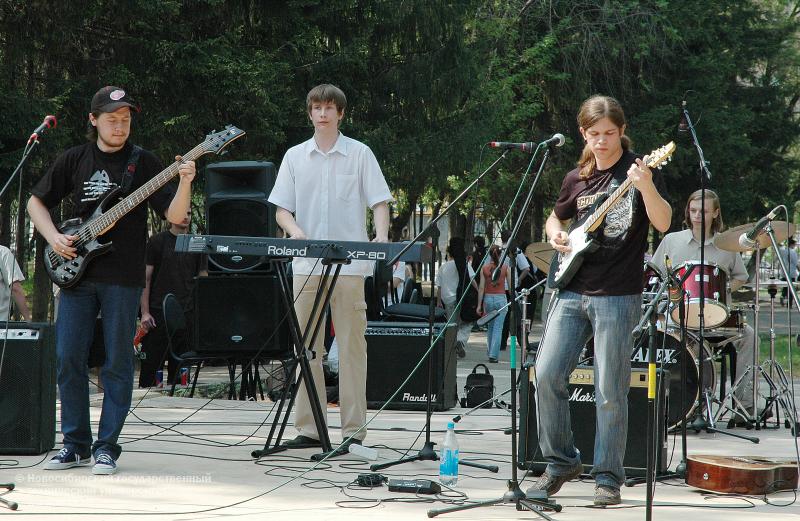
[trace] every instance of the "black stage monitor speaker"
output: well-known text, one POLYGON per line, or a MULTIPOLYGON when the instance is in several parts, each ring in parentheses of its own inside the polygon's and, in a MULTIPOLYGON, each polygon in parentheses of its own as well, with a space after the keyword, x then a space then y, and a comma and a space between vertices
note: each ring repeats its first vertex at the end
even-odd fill
POLYGON ((244 274, 240 275, 218 275, 197 278, 195 309, 195 351, 199 353, 240 353, 244 356, 256 356, 280 359, 285 358, 290 352, 288 321, 286 309, 280 294, 280 286, 276 274, 244 274))
MULTIPOLYGON (((575 446, 579 449, 585 473, 591 472, 594 454, 596 411, 593 368, 588 366, 580 366, 571 374, 568 389, 569 394, 571 423, 575 446)), ((626 451, 623 465, 628 476, 644 476, 646 472, 647 455, 646 444, 648 374, 646 369, 633 368, 631 376, 631 385, 628 396, 628 426, 626 451)), ((547 464, 542 457, 538 444, 538 436, 533 371, 529 366, 523 370, 520 394, 519 421, 519 438, 518 467, 539 474, 545 470, 547 464)), ((664 399, 659 400, 661 424, 661 441, 657 456, 657 473, 666 472, 667 458, 667 436, 665 406, 664 399)), ((661 378, 661 370, 657 375, 661 378)))
POLYGON ((53 327, 46 323, 10 322, 6 336, 6 322, 0 322, 0 352, 6 346, 0 371, 0 454, 40 454, 55 447, 56 405, 56 369, 53 327))
MULTIPOLYGON (((374 409, 382 407, 421 359, 429 346, 427 324, 419 322, 377 322, 368 322, 366 333, 368 352, 367 401, 368 407, 374 409)), ((455 347, 456 327, 451 323, 430 353, 433 358, 432 401, 433 410, 440 411, 451 409, 457 402, 456 362, 457 358, 455 347)), ((395 410, 426 410, 428 372, 427 358, 411 379, 385 408, 395 410)), ((444 324, 434 324, 433 339, 437 338, 444 324)))
MULTIPOLYGON (((206 217, 208 234, 213 235, 275 237, 277 229, 275 218, 275 207, 267 201, 275 182, 276 172, 273 163, 260 161, 237 161, 210 164, 205 169, 206 217)), ((268 265, 261 256, 224 256, 210 255, 209 269, 227 272, 240 272, 256 270, 266 270, 268 265)))

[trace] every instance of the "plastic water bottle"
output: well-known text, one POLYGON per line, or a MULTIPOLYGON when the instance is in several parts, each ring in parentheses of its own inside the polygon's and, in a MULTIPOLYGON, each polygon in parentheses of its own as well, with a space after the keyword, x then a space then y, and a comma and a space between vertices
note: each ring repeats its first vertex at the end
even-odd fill
POLYGON ((458 444, 454 430, 454 422, 449 422, 447 426, 447 431, 441 446, 440 459, 440 472, 439 477, 441 484, 448 486, 452 486, 456 485, 458 477, 459 449, 458 444))

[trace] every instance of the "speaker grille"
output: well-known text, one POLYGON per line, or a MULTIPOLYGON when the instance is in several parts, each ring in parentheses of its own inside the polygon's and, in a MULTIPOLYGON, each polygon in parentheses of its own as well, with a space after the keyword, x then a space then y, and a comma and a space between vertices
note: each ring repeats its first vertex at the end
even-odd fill
MULTIPOLYGON (((275 226, 272 226, 274 208, 263 200, 223 199, 216 199, 207 203, 209 234, 214 235, 244 236, 255 237, 272 237, 275 233, 275 226)), ((255 256, 240 256, 212 255, 208 258, 211 264, 224 271, 239 272, 251 270, 258 267, 267 268, 263 257, 255 256)))
POLYGON ((288 356, 290 349, 286 308, 281 299, 279 283, 276 275, 246 275, 222 275, 198 279, 196 307, 196 350, 201 353, 240 352, 245 356, 255 356, 282 358, 288 356))
MULTIPOLYGON (((55 405, 56 397, 55 386, 55 349, 51 325, 43 323, 9 323, 8 339, 5 343, 2 372, 0 376, 0 454, 39 454, 51 449, 55 444, 55 405)), ((0 333, 0 350, 4 340, 0 333)))
MULTIPOLYGON (((276 174, 274 165, 270 162, 248 161, 213 163, 205 168, 206 215, 209 234, 214 235, 265 237, 274 237, 277 230, 275 219, 275 207, 266 201, 275 183, 276 174)), ((209 269, 230 272, 266 271, 268 266, 263 257, 253 256, 233 256, 211 255, 209 259, 209 269)))

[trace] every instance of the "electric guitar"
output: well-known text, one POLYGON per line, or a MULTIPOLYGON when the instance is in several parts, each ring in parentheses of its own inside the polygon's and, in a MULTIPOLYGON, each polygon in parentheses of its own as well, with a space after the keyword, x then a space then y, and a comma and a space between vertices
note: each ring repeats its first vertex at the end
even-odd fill
MULTIPOLYGON (((596 240, 596 234, 609 210, 622 199, 633 186, 631 180, 627 178, 620 186, 604 199, 600 199, 596 202, 592 212, 572 225, 569 232, 569 244, 571 251, 567 253, 556 252, 553 256, 549 272, 548 283, 549 288, 560 289, 568 284, 583 262, 584 256, 597 250, 600 246, 596 240)), ((653 151, 645 158, 645 162, 649 168, 660 168, 672 155, 676 147, 673 141, 653 151)))
MULTIPOLYGON (((61 233, 79 237, 71 245, 77 249, 77 256, 71 260, 60 256, 48 243, 44 251, 44 263, 47 274, 53 282, 62 288, 69 288, 78 284, 92 258, 110 251, 112 247, 112 241, 101 242, 97 239, 114 226, 116 222, 144 201, 178 174, 181 163, 176 161, 139 188, 106 210, 107 206, 119 198, 120 187, 108 193, 92 215, 85 221, 79 217, 65 221, 57 227, 61 233)), ((207 135, 204 141, 185 154, 184 160, 194 160, 208 153, 218 153, 231 142, 246 133, 230 124, 222 131, 207 135)))
POLYGON ((758 457, 734 457, 707 455, 687 456, 686 475, 686 483, 699 489, 722 493, 727 493, 753 495, 764 495, 780 490, 791 490, 798 487, 798 470, 795 462, 790 460, 784 461, 758 457))

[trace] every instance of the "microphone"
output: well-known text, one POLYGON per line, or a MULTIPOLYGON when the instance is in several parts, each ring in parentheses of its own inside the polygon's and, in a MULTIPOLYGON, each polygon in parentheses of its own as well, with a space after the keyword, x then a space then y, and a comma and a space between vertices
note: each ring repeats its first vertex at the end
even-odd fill
POLYGON ((739 245, 745 248, 750 249, 754 248, 757 243, 756 239, 770 222, 775 219, 781 207, 779 206, 775 208, 768 214, 757 222, 750 231, 742 234, 739 238, 739 245))
POLYGON ((686 118, 685 107, 686 109, 686 101, 684 99, 681 106, 681 118, 680 122, 678 126, 678 132, 687 132, 689 128, 688 126, 688 122, 686 118))
POLYGON ((57 126, 57 121, 54 115, 47 115, 44 119, 42 123, 34 130, 29 139, 27 145, 34 141, 38 141, 39 137, 44 134, 47 129, 54 128, 57 126))
POLYGON ((557 147, 563 146, 565 142, 565 136, 560 133, 556 133, 550 138, 546 140, 541 143, 543 145, 549 145, 553 144, 557 147))
POLYGON ((679 278, 675 276, 673 268, 672 262, 669 256, 665 256, 665 276, 669 282, 670 289, 669 290, 669 298, 671 302, 679 302, 682 295, 682 287, 679 278))
POLYGON ((518 149, 524 152, 532 153, 541 145, 548 145, 555 144, 556 148, 562 146, 565 142, 565 136, 560 133, 556 133, 550 138, 538 144, 533 142, 527 142, 519 143, 509 142, 493 141, 489 142, 489 148, 512 149, 518 149))
POLYGON ((509 149, 518 149, 524 152, 531 153, 535 150, 537 144, 533 142, 514 143, 513 142, 492 141, 488 143, 490 148, 496 148, 508 150, 509 149))

